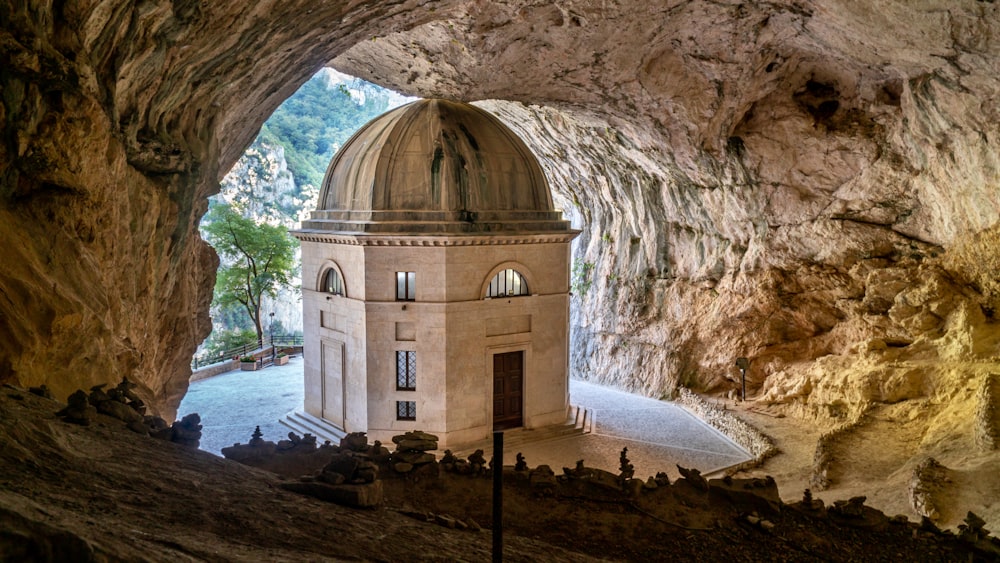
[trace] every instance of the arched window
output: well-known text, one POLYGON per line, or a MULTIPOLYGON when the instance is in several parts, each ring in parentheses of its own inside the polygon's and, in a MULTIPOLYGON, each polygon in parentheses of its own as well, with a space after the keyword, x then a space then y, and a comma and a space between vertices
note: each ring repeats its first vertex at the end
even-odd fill
POLYGON ((321 290, 327 293, 337 295, 343 295, 343 282, 337 270, 333 268, 329 268, 323 278, 323 284, 321 290))
POLYGON ((490 282, 487 292, 487 297, 505 297, 529 295, 529 289, 526 281, 520 273, 513 269, 504 269, 497 274, 490 282))

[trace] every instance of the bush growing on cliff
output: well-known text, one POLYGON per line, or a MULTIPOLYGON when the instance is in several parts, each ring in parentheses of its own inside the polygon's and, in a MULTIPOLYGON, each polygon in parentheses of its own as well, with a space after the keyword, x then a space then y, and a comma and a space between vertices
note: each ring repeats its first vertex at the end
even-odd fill
POLYGON ((320 72, 304 84, 276 110, 262 127, 259 139, 283 145, 289 169, 296 178, 296 184, 299 189, 307 183, 320 187, 327 166, 335 151, 362 125, 388 109, 393 92, 357 79, 351 79, 348 83, 332 84, 326 72, 320 72), (362 93, 352 95, 351 89, 361 89, 362 93))
POLYGON ((594 263, 580 260, 574 260, 571 269, 571 290, 575 295, 584 296, 592 284, 592 274, 594 267, 594 263))

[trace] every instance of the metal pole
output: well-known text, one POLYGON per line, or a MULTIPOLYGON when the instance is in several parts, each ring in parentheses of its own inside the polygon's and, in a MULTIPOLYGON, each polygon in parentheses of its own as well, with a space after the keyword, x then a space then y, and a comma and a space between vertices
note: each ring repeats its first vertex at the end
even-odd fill
POLYGON ((492 527, 492 562, 497 563, 502 562, 502 532, 503 528, 502 519, 502 487, 503 465, 503 431, 494 431, 493 436, 493 482, 492 527))
POLYGON ((275 360, 276 353, 273 336, 273 322, 274 314, 273 310, 270 314, 270 323, 269 327, 270 343, 272 350, 272 366, 275 360))
POLYGON ((744 401, 746 400, 746 380, 745 376, 746 372, 750 365, 749 359, 745 357, 740 357, 736 359, 736 367, 740 368, 741 374, 741 381, 742 389, 741 400, 744 401))
POLYGON ((745 402, 746 398, 746 388, 745 373, 745 369, 741 369, 742 390, 742 394, 741 396, 743 401, 745 402))

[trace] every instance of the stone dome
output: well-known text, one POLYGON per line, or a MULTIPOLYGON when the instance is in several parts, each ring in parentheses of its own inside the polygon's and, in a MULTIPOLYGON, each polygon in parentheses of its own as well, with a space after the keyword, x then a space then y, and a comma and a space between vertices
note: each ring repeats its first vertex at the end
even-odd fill
POLYGON ((486 233, 500 231, 537 232, 568 231, 569 225, 554 208, 546 179, 535 157, 519 137, 488 112, 470 104, 438 99, 424 99, 396 108, 367 123, 334 155, 323 181, 317 209, 309 220, 303 222, 302 231, 410 233, 486 233))

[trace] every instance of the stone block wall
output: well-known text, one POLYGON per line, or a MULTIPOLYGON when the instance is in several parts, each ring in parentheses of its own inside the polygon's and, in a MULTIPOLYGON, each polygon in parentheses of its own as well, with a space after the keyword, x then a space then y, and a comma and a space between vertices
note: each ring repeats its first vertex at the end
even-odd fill
POLYGON ((213 377, 217 375, 231 371, 239 368, 239 360, 229 360, 209 365, 193 371, 189 382, 193 382, 213 377))

